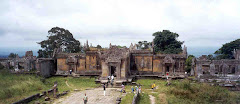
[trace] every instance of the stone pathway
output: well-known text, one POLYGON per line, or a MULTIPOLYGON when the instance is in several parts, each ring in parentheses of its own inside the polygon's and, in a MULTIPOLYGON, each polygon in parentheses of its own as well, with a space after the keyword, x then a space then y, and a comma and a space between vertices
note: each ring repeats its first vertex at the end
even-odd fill
POLYGON ((113 88, 107 88, 106 91, 106 96, 103 95, 103 88, 94 88, 96 89, 86 90, 84 91, 71 93, 71 95, 55 100, 53 104, 83 104, 83 98, 85 93, 86 93, 88 97, 88 101, 87 104, 116 104, 116 100, 118 96, 119 98, 121 94, 119 91, 121 89, 113 88))
POLYGON ((151 103, 151 104, 155 104, 155 97, 151 95, 149 95, 151 103))

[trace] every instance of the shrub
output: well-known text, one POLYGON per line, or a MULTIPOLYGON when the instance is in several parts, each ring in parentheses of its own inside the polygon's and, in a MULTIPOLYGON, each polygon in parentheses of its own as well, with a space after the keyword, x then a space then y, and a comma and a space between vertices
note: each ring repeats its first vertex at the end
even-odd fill
POLYGON ((218 100, 222 102, 223 103, 231 103, 237 100, 233 100, 237 98, 235 94, 235 93, 229 91, 225 88, 218 86, 211 86, 205 83, 190 83, 192 82, 188 80, 184 80, 180 82, 178 81, 173 82, 172 86, 168 92, 168 93, 172 94, 177 97, 192 100, 193 102, 200 103, 204 103, 208 102, 209 103, 213 103, 217 101, 218 100))

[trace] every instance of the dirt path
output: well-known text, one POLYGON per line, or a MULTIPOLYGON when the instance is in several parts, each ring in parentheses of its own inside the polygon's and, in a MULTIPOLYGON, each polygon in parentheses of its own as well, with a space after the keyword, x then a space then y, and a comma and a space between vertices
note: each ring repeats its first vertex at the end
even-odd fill
POLYGON ((70 87, 67 81, 65 81, 65 84, 69 87, 70 87))
POLYGON ((155 104, 155 97, 151 95, 149 95, 151 103, 151 104, 155 104))
POLYGON ((103 88, 94 88, 96 89, 87 90, 79 92, 75 92, 68 96, 63 98, 61 98, 53 102, 55 103, 52 104, 83 104, 83 98, 85 93, 86 93, 88 97, 88 101, 87 104, 116 104, 116 98, 120 96, 122 94, 118 91, 117 90, 119 89, 113 88, 107 88, 106 91, 106 96, 103 95, 103 88))

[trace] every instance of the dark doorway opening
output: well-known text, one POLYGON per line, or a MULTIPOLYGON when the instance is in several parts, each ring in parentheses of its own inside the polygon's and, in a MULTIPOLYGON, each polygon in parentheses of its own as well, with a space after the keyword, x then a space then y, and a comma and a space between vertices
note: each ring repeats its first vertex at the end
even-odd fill
POLYGON ((170 67, 168 66, 166 66, 166 72, 169 72, 170 67))
POLYGON ((235 74, 235 68, 233 66, 232 70, 232 74, 235 74))
POLYGON ((116 67, 115 66, 111 66, 111 73, 110 74, 114 76, 115 78, 116 76, 116 67))

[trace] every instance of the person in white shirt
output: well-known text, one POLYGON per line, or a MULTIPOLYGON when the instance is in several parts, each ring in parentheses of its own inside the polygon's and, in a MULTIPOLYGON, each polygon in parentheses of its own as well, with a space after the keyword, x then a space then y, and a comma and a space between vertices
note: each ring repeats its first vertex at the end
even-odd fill
POLYGON ((114 76, 112 74, 111 79, 114 80, 114 76))

